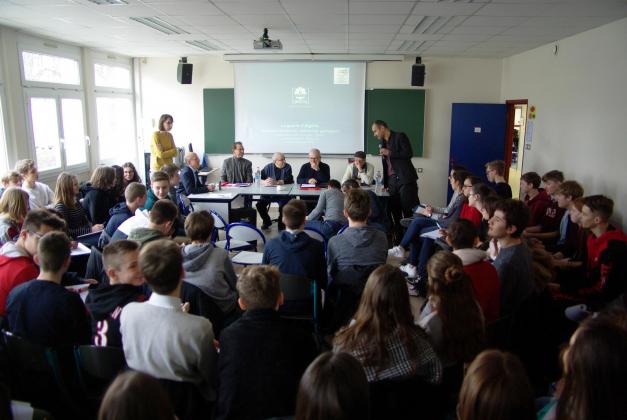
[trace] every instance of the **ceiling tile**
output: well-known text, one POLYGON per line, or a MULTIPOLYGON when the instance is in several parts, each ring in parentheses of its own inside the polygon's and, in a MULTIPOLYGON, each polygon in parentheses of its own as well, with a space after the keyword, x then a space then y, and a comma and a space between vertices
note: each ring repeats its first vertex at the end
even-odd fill
POLYGON ((495 35, 500 33, 506 30, 506 27, 494 27, 472 26, 464 26, 462 25, 457 27, 450 32, 452 34, 462 35, 466 34, 473 35, 495 35))
POLYGON ((411 13, 415 15, 434 16, 470 16, 474 14, 484 6, 480 4, 448 3, 418 3, 411 13))
POLYGON ((377 33, 397 33, 401 25, 369 25, 349 24, 349 32, 356 32, 377 33))
POLYGON ((238 25, 234 20, 227 16, 221 15, 199 15, 188 14, 184 15, 173 15, 171 16, 190 25, 205 26, 217 26, 238 25))
POLYGON ((409 14, 415 2, 382 1, 351 1, 349 4, 349 13, 353 14, 394 14, 405 15, 409 14))
POLYGON ((509 16, 514 17, 537 16, 542 16, 544 11, 550 6, 546 4, 533 4, 533 5, 521 3, 514 4, 487 4, 475 14, 479 16, 509 16))
POLYGON ((285 9, 290 15, 295 14, 318 14, 322 13, 329 14, 348 14, 348 0, 318 0, 314 1, 308 0, 301 0, 297 1, 287 0, 283 0, 281 3, 285 9))
POLYGON ((369 24, 386 25, 390 24, 395 25, 399 25, 403 23, 405 19, 405 17, 401 15, 373 15, 363 14, 359 15, 349 14, 349 25, 362 24, 369 24))
POLYGON ((283 9, 277 0, 249 0, 247 1, 215 1, 214 4, 226 14, 277 14, 283 13, 283 9))
MULTIPOLYGON (((188 14, 193 15, 221 15, 223 14, 219 9, 208 2, 188 1, 178 1, 180 2, 161 3, 151 6, 160 13, 174 15, 184 15, 188 14)), ((110 6, 113 7, 120 7, 118 6, 110 6)))
POLYGON ((529 17, 519 16, 471 16, 463 21, 464 26, 512 26, 521 24, 529 20, 529 17))

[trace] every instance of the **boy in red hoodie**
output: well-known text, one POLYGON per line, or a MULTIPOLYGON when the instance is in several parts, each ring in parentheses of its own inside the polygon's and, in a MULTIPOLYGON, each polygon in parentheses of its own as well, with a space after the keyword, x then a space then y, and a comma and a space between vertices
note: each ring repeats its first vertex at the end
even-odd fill
POLYGON ((602 195, 592 195, 584 198, 584 204, 582 209, 581 222, 582 228, 590 230, 590 234, 587 239, 587 258, 586 265, 587 287, 579 290, 579 294, 585 297, 591 309, 598 309, 616 298, 624 292, 627 279, 627 236, 621 230, 609 224, 609 220, 612 215, 614 202, 609 198, 602 195))
POLYGON ((541 179, 539 175, 535 172, 527 172, 521 176, 521 180, 520 185, 524 200, 525 205, 530 208, 530 218, 528 227, 535 227, 540 225, 541 219, 550 203, 550 199, 544 189, 540 189, 541 179))
POLYGON ((453 253, 462 259, 464 271, 470 278, 474 295, 482 310, 486 323, 494 322, 499 318, 500 314, 501 295, 498 274, 494 266, 487 260, 488 256, 487 252, 474 247, 479 241, 477 227, 469 220, 463 219, 454 222, 449 226, 446 241, 453 249, 453 253))
POLYGON ((4 316, 6 312, 6 300, 12 289, 23 283, 38 277, 39 269, 33 258, 37 255, 37 248, 39 240, 45 233, 52 231, 64 231, 66 227, 65 221, 47 209, 36 209, 29 212, 24 221, 22 229, 16 242, 9 242, 0 248, 0 316, 4 316))

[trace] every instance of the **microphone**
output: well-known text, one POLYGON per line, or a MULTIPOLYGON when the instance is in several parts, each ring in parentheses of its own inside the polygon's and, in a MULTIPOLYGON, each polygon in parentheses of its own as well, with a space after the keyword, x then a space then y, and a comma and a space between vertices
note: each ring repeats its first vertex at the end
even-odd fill
POLYGON ((379 142, 379 146, 378 144, 379 149, 385 148, 386 147, 385 142, 382 138, 379 142))

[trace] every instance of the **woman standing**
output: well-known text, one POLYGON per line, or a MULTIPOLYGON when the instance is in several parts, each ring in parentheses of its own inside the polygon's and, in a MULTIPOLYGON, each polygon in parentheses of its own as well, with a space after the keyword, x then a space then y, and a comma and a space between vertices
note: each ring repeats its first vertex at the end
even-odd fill
POLYGON ((158 131, 153 133, 151 144, 151 158, 150 167, 151 171, 159 171, 163 165, 173 163, 173 159, 177 152, 173 138, 170 132, 173 125, 173 117, 168 114, 163 114, 159 119, 158 131))

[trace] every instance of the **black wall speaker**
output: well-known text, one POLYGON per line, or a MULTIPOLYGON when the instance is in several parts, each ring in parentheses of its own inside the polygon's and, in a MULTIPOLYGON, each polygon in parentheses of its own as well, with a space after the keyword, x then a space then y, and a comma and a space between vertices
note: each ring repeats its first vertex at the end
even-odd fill
POLYGON ((187 59, 184 57, 179 60, 177 71, 177 79, 179 83, 184 84, 191 84, 192 80, 193 64, 187 63, 187 59))
POLYGON ((425 65, 421 63, 421 57, 416 57, 416 63, 412 65, 412 69, 411 86, 424 86, 425 69, 425 65))

